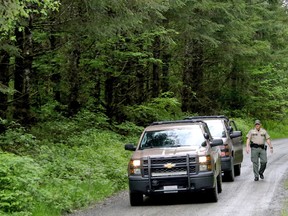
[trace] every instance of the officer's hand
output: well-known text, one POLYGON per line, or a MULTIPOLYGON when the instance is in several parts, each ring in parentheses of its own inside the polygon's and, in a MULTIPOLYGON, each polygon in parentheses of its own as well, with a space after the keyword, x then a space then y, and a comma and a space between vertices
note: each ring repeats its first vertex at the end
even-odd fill
POLYGON ((248 146, 246 146, 246 152, 248 155, 250 151, 250 147, 248 146))
POLYGON ((273 153, 273 148, 270 148, 270 153, 273 153))

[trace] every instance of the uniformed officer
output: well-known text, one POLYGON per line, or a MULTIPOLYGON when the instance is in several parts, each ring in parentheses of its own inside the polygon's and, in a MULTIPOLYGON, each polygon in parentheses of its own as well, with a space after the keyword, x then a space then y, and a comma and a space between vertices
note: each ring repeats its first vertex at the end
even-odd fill
POLYGON ((247 154, 249 153, 251 148, 251 160, 253 164, 253 168, 254 176, 255 176, 254 181, 259 181, 259 175, 261 179, 265 179, 263 174, 266 168, 267 160, 267 154, 266 152, 267 146, 265 145, 266 141, 269 146, 271 154, 272 152, 273 154, 273 147, 271 143, 271 140, 269 135, 265 129, 261 128, 261 124, 260 120, 256 120, 255 123, 255 128, 250 130, 247 135, 246 138, 247 138, 246 145, 246 150, 247 154), (259 167, 259 158, 260 160, 260 170, 259 167))

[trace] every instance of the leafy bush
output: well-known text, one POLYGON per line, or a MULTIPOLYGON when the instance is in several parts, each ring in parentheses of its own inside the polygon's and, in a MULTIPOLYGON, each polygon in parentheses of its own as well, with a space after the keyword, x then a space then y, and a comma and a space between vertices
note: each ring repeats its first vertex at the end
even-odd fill
POLYGON ((7 213, 17 213, 17 215, 29 215, 29 213, 32 209, 36 198, 40 196, 39 191, 39 186, 42 177, 43 171, 39 165, 32 159, 27 157, 22 157, 7 153, 0 152, 0 212, 7 213))
POLYGON ((264 122, 264 128, 266 128, 269 134, 272 138, 286 138, 288 134, 288 122, 287 120, 279 121, 281 122, 280 124, 278 120, 277 122, 269 120, 264 122))
POLYGON ((167 93, 165 93, 161 95, 163 96, 153 99, 152 101, 145 104, 131 106, 127 106, 124 111, 129 121, 136 123, 137 125, 146 126, 155 121, 166 120, 177 119, 181 119, 182 112, 181 111, 181 104, 176 98, 172 97, 167 93))
POLYGON ((97 128, 110 129, 110 126, 107 121, 107 117, 103 114, 90 112, 86 110, 82 110, 73 118, 64 118, 60 120, 50 121, 36 125, 31 129, 31 133, 32 133, 39 139, 44 140, 46 139, 52 142, 57 142, 66 143, 68 137, 80 134, 84 130, 91 128, 97 128))
POLYGON ((5 121, 1 121, 1 124, 5 127, 5 131, 1 134, 0 139, 0 148, 3 151, 14 153, 19 155, 24 154, 30 154, 37 149, 37 145, 38 143, 34 135, 28 133, 26 129, 20 125, 14 122, 5 121))
MULTIPOLYGON (((125 144, 127 137, 105 129, 113 126, 107 123, 107 118, 103 115, 93 113, 86 111, 82 111, 73 118, 63 118, 53 121, 39 123, 28 132, 23 128, 15 123, 11 123, 5 122, 5 133, 0 134, 0 147, 6 151, 21 153, 23 157, 11 155, 9 160, 4 152, 0 162, 5 165, 1 168, 0 185, 1 190, 0 207, 0 213, 13 216, 28 215, 40 216, 49 215, 61 215, 64 211, 68 212, 76 208, 80 208, 89 204, 97 201, 127 187, 127 164, 130 153, 124 150, 123 141, 125 144), (5 185, 4 180, 11 180, 11 185, 18 184, 14 191, 6 189, 2 190, 5 185), (32 182, 33 174, 37 177, 38 181, 32 182), (31 155, 34 160, 31 160, 23 155, 31 155), (16 172, 9 168, 10 167, 17 167, 16 172), (30 186, 25 188, 26 184, 30 186)), ((137 139, 141 128, 128 122, 112 127, 116 130, 131 134, 137 134, 137 139)), ((136 140, 133 136, 129 136, 136 140)))
POLYGON ((143 130, 143 127, 135 125, 134 123, 130 122, 126 122, 116 125, 114 125, 114 129, 113 130, 117 132, 119 134, 126 136, 135 136, 139 137, 141 134, 143 130))
POLYGON ((66 138, 65 144, 59 140, 59 142, 53 144, 47 140, 43 141, 39 150, 39 154, 36 158, 40 165, 45 170, 41 190, 42 197, 35 207, 33 215, 49 209, 48 213, 42 215, 48 215, 53 211, 55 216, 57 212, 70 211, 73 209, 82 207, 101 199, 113 193, 122 189, 127 188, 127 166, 129 153, 125 151, 122 142, 125 138, 110 131, 106 131, 93 128, 89 128, 78 133, 66 138))

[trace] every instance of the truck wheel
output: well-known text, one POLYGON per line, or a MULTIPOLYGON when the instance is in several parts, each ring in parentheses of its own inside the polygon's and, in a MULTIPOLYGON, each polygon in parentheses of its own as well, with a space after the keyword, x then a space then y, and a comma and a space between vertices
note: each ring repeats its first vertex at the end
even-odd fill
POLYGON ((217 188, 218 191, 216 192, 221 193, 222 191, 222 174, 220 173, 217 177, 217 186, 218 190, 217 188))
POLYGON ((235 176, 240 176, 241 172, 241 164, 238 164, 234 166, 234 170, 235 176))
POLYGON ((218 186, 217 185, 219 184, 216 183, 214 188, 210 189, 209 192, 211 202, 217 202, 218 200, 218 186))
POLYGON ((130 205, 133 206, 138 206, 143 204, 143 195, 142 193, 134 192, 130 192, 129 197, 130 195, 130 205))

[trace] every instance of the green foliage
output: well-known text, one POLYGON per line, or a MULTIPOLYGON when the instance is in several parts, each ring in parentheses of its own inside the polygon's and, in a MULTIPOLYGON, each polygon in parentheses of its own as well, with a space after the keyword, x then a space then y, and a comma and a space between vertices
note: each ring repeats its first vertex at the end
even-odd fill
POLYGON ((288 129, 287 124, 288 126, 288 121, 286 119, 281 121, 273 121, 270 119, 266 119, 266 122, 264 119, 264 123, 263 127, 267 129, 269 133, 269 135, 273 138, 286 138, 288 135, 288 129))
POLYGON ((283 119, 286 114, 285 110, 288 105, 287 100, 287 91, 286 86, 288 83, 288 78, 285 74, 286 72, 278 69, 272 65, 268 65, 260 69, 256 69, 251 73, 250 78, 254 80, 254 82, 251 82, 249 88, 249 95, 250 96, 246 97, 247 101, 247 105, 246 109, 250 112, 251 116, 257 116, 258 118, 271 119, 283 119))
POLYGON ((33 207, 33 204, 39 195, 39 191, 41 180, 43 176, 43 169, 35 161, 30 158, 21 156, 23 157, 16 156, 12 154, 0 152, 0 212, 11 213, 18 213, 15 215, 29 215, 27 212, 31 211, 33 207))
POLYGON ((21 18, 25 18, 29 17, 29 15, 33 13, 42 15, 47 16, 49 9, 53 11, 58 9, 60 2, 61 1, 49 0, 44 1, 34 0, 25 0, 20 2, 11 0, 12 1, 6 1, 5 4, 1 4, 0 7, 0 14, 2 14, 2 16, 0 20, 0 33, 4 35, 10 32, 11 31, 18 25, 21 18), (32 7, 32 5, 36 6, 37 7, 32 7))
POLYGON ((4 132, 0 137, 0 148, 3 151, 14 153, 20 155, 26 154, 28 153, 32 154, 37 148, 38 141, 36 140, 34 135, 28 133, 26 129, 20 125, 12 121, 12 122, 5 120, 0 119, 0 126, 1 126, 5 128, 4 132))
POLYGON ((83 130, 81 134, 76 136, 70 136, 66 142, 73 147, 67 146, 59 143, 53 147, 42 146, 41 151, 37 159, 45 170, 45 174, 47 181, 43 182, 42 192, 45 196, 41 202, 51 209, 56 209, 63 211, 69 211, 74 208, 79 208, 88 204, 104 198, 106 196, 118 190, 126 188, 126 168, 127 162, 123 146, 120 141, 121 137, 111 132, 107 132, 94 129, 83 130))
POLYGON ((132 137, 134 136, 138 137, 142 132, 143 131, 143 127, 142 126, 138 126, 134 123, 130 122, 122 122, 124 123, 114 125, 114 126, 113 130, 119 134, 126 136, 132 137))
POLYGON ((53 210, 61 212, 87 205, 87 204, 100 199, 114 192, 116 189, 110 181, 111 181, 107 176, 105 168, 102 167, 103 163, 100 161, 101 157, 97 153, 95 149, 87 147, 88 148, 76 148, 72 149, 66 146, 59 145, 51 150, 47 148, 43 148, 43 154, 40 154, 38 159, 45 170, 45 180, 43 183, 41 190, 43 196, 38 205, 53 210))
POLYGON ((59 112, 55 111, 62 105, 59 102, 55 101, 51 101, 49 102, 44 104, 39 108, 36 111, 35 109, 36 116, 37 114, 37 119, 40 121, 44 121, 57 119, 61 118, 62 114, 61 116, 62 113, 58 111, 59 112))
MULTIPOLYGON (((60 215, 64 212, 69 212, 73 209, 80 208, 88 205, 93 202, 99 201, 117 191, 127 188, 127 164, 130 153, 124 150, 124 144, 128 141, 126 136, 121 136, 109 130, 99 129, 107 126, 106 119, 104 116, 91 113, 87 111, 82 111, 76 117, 67 119, 63 118, 45 123, 39 123, 36 129, 32 127, 31 131, 38 146, 33 153, 26 150, 23 154, 29 155, 33 156, 34 160, 24 157, 1 153, 0 162, 2 164, 0 170, 0 187, 1 191, 0 202, 0 212, 6 212, 6 215, 42 215, 40 216, 60 215)), ((130 139, 134 140, 138 139, 140 128, 128 122, 125 124, 119 125, 118 130, 128 131, 131 126, 130 139), (137 137, 132 136, 137 133, 137 137)), ((12 134, 8 129, 6 132, 11 135, 0 134, 0 138, 4 140, 15 139, 16 134, 12 134)), ((31 134, 21 130, 24 136, 30 137, 31 134)))
POLYGON ((181 104, 176 98, 172 97, 170 93, 168 91, 167 93, 163 93, 161 97, 156 98, 147 103, 140 105, 129 106, 125 107, 125 112, 128 119, 129 120, 136 123, 138 125, 142 125, 146 126, 155 121, 174 119, 179 119, 182 115, 181 108, 181 104))
MULTIPOLYGON (((284 203, 284 208, 281 213, 281 216, 288 216, 288 209, 287 211, 288 207, 288 201, 287 196, 284 203)), ((285 181, 284 186, 286 191, 288 191, 288 181, 285 181)))
MULTIPOLYGON (((41 127, 33 127, 32 130, 33 134, 39 139, 43 140, 47 139, 53 142, 62 142, 66 143, 68 137, 79 134, 83 128, 93 128, 91 127, 100 128, 111 128, 108 122, 108 118, 102 113, 94 113, 87 110, 82 110, 73 118, 66 118, 62 117, 57 119, 54 122, 52 117, 52 121, 47 120, 51 117, 51 115, 47 115, 45 123, 40 123, 41 127), (53 136, 50 135, 53 134, 53 136)), ((52 111, 53 115, 57 113, 52 111)), ((51 111, 51 109, 48 110, 51 111)))

